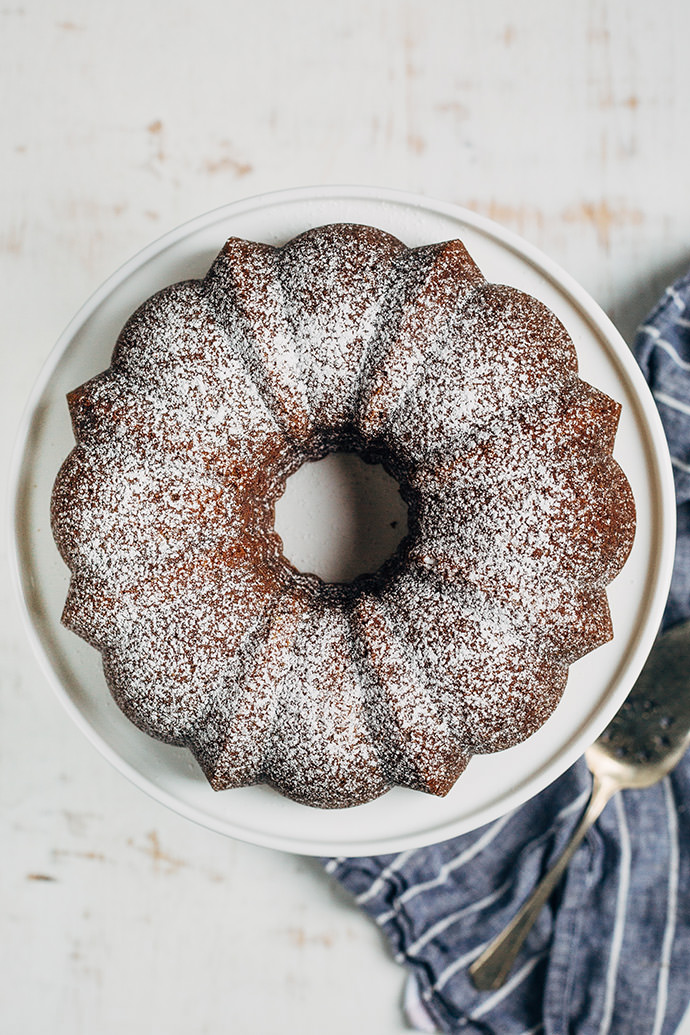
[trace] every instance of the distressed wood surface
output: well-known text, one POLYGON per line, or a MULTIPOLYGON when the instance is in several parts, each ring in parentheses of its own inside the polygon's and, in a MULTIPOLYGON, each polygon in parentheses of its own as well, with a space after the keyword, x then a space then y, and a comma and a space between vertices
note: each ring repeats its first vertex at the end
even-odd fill
MULTIPOLYGON (((198 213, 246 195, 302 183, 371 183, 417 191, 471 207, 529 238, 564 266, 601 302, 628 339, 662 288, 690 264, 690 137, 688 133, 690 6, 681 1, 590 0, 574 3, 450 0, 291 0, 202 0, 36 1, 6 0, 0 9, 0 72, 3 88, 0 254, 3 365, 0 445, 5 485, 11 444, 26 396, 56 336, 80 304, 120 263, 161 233, 198 213)), ((94 752, 55 701, 27 645, 5 568, 0 583, 0 844, 4 847, 0 875, 0 1031, 27 1035, 261 1032, 401 1033, 402 971, 391 961, 377 933, 326 880, 315 862, 234 843, 179 819, 129 785, 94 752)))

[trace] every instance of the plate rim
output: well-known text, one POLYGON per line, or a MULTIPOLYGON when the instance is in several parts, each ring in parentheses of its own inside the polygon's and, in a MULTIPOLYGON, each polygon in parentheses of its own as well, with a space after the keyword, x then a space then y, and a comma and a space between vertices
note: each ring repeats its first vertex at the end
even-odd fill
MULTIPOLYGON (((648 607, 649 617, 623 665, 624 678, 618 680, 630 689, 643 666, 656 637, 670 585, 675 551, 676 502, 671 462, 663 426, 648 386, 629 348, 611 320, 589 293, 562 267, 529 241, 498 223, 468 208, 421 194, 384 187, 340 184, 296 187, 253 195, 211 209, 179 224, 140 249, 113 271, 87 298, 71 318, 46 357, 22 411, 11 456, 8 500, 10 515, 8 526, 10 575, 19 602, 22 621, 34 653, 54 693, 90 743, 110 764, 150 797, 188 819, 217 832, 258 846, 313 856, 341 854, 360 856, 394 852, 422 847, 491 822, 540 792, 571 764, 590 742, 581 732, 573 738, 570 751, 558 756, 559 762, 549 760, 524 786, 483 811, 481 823, 465 828, 457 821, 445 820, 415 834, 339 842, 266 833, 211 817, 152 781, 121 756, 89 723, 60 681, 32 619, 22 577, 19 544, 19 493, 23 463, 36 407, 71 340, 115 289, 155 256, 189 236, 217 222, 257 209, 303 201, 363 199, 396 204, 445 216, 479 230, 523 258, 569 296, 589 322, 603 334, 631 382, 653 449, 653 469, 660 487, 659 514, 662 541, 658 546, 653 598, 648 607), (560 763, 564 756, 570 760, 563 767, 560 763)), ((624 699, 616 697, 610 719, 624 699)))

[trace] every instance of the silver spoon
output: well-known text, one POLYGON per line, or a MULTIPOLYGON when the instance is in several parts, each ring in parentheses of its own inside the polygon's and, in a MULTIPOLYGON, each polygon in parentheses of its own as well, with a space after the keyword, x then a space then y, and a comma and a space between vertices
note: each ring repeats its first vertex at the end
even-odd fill
POLYGON ((623 705, 603 734, 585 753, 586 762, 593 775, 592 793, 586 809, 567 846, 558 860, 545 875, 510 923, 489 945, 469 968, 473 984, 480 990, 498 989, 504 983, 521 948, 540 911, 559 882, 581 841, 613 795, 621 789, 649 787, 667 775, 680 760, 690 742, 690 621, 685 621, 658 638, 641 674, 623 705))

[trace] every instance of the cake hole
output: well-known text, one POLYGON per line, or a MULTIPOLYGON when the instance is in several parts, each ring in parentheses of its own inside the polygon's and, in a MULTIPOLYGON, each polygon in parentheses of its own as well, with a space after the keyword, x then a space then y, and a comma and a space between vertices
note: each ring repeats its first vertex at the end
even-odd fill
POLYGON ((350 582, 360 575, 375 572, 392 555, 407 532, 407 508, 399 493, 399 485, 381 466, 366 463, 353 453, 333 453, 321 461, 305 464, 287 481, 284 495, 276 503, 275 527, 283 542, 285 557, 299 570, 316 574, 327 583, 350 582))

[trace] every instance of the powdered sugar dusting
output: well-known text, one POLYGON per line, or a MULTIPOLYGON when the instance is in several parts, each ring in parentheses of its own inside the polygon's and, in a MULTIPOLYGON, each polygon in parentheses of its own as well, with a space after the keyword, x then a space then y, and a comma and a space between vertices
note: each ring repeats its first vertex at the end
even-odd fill
POLYGON ((512 288, 487 284, 459 241, 411 251, 382 230, 347 225, 317 228, 278 249, 231 239, 203 280, 172 285, 145 303, 122 329, 110 369, 69 396, 77 446, 58 475, 51 508, 55 538, 73 574, 63 621, 100 650, 112 695, 135 723, 155 737, 191 747, 215 789, 265 781, 299 801, 323 807, 352 806, 382 793, 393 783, 445 794, 474 752, 502 749, 530 735, 557 705, 572 661, 612 636, 605 587, 623 565, 634 536, 634 506, 628 483, 611 455, 619 407, 578 378, 576 353, 564 328, 542 304, 512 288), (409 510, 409 535, 378 575, 335 586, 297 572, 286 562, 273 526, 273 506, 290 472, 333 449, 350 449, 379 462, 398 480, 409 510))

